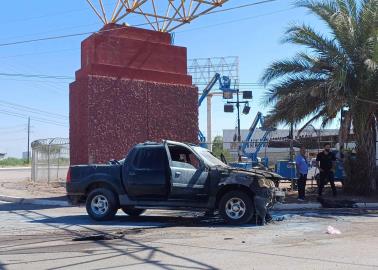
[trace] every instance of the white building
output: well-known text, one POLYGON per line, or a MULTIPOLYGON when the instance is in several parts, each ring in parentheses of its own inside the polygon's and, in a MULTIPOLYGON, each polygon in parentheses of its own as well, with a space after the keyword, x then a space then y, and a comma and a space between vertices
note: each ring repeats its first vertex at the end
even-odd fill
MULTIPOLYGON (((288 159, 290 150, 289 145, 285 147, 276 148, 271 146, 267 147, 261 148, 258 156, 263 157, 268 156, 270 163, 274 163, 278 160, 284 159, 288 159)), ((236 138, 237 131, 234 129, 223 129, 223 135, 224 149, 228 150, 235 159, 237 157, 238 151, 239 146, 237 142, 234 142, 234 138, 236 138)), ((247 153, 255 152, 257 146, 263 137, 266 132, 257 127, 254 132, 249 144, 246 149, 247 153)), ((286 141, 289 135, 289 129, 278 129, 271 132, 267 138, 276 141, 286 141)), ((328 129, 321 131, 321 136, 333 136, 338 135, 338 129, 328 129)), ((249 130, 243 129, 241 132, 241 140, 244 141, 248 134, 249 130)), ((318 137, 315 133, 311 134, 303 132, 300 136, 318 137)), ((294 137, 297 133, 297 130, 294 130, 294 137)), ((297 153, 298 149, 294 147, 294 149, 297 153)))

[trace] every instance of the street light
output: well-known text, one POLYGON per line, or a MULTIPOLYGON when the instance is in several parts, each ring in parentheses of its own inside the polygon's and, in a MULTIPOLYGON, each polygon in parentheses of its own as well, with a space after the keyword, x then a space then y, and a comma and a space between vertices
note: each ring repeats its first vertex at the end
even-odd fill
POLYGON ((234 111, 234 106, 229 104, 225 104, 224 107, 224 112, 229 113, 233 113, 234 111))
POLYGON ((242 113, 246 115, 248 115, 250 111, 251 108, 248 103, 246 103, 243 109, 242 113))

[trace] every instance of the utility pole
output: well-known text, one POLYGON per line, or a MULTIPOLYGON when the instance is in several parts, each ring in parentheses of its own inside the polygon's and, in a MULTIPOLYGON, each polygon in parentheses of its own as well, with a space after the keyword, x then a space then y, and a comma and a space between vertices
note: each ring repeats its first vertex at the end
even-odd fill
POLYGON ((236 89, 237 97, 237 101, 236 105, 237 109, 237 120, 238 138, 238 145, 239 143, 238 152, 238 162, 240 162, 242 161, 241 156, 241 133, 240 128, 241 130, 240 123, 240 105, 239 92, 239 88, 236 89))
POLYGON ((241 136, 240 117, 240 104, 248 104, 248 101, 240 101, 239 92, 240 92, 238 88, 236 90, 235 88, 237 98, 236 102, 231 101, 227 101, 227 104, 235 104, 237 108, 237 140, 239 145, 238 150, 238 162, 240 162, 242 161, 241 156, 241 136))
POLYGON ((211 133, 212 126, 211 119, 212 121, 211 108, 212 94, 209 94, 207 97, 207 136, 208 148, 211 152, 212 148, 212 131, 211 133))
POLYGON ((30 117, 28 117, 28 121, 27 136, 27 162, 29 165, 30 157, 30 117))

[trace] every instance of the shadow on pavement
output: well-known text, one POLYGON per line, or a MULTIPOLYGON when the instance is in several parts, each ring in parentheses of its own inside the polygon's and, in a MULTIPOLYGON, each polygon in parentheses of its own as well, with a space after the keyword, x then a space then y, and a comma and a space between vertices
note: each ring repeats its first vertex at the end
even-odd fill
POLYGON ((10 210, 11 213, 21 216, 32 223, 41 223, 54 229, 57 234, 53 233, 44 237, 36 235, 30 239, 29 243, 4 243, 0 244, 1 249, 0 254, 13 255, 21 255, 30 258, 30 254, 49 254, 43 259, 30 259, 26 261, 9 262, 4 266, 11 266, 22 265, 26 263, 30 266, 34 264, 50 262, 51 266, 49 269, 66 269, 70 267, 83 265, 84 269, 88 264, 99 263, 103 266, 109 260, 119 259, 120 264, 116 266, 109 266, 105 268, 97 267, 95 269, 108 269, 131 266, 144 265, 152 265, 159 269, 191 269, 208 270, 219 269, 206 263, 167 251, 162 248, 150 245, 137 240, 132 240, 127 238, 127 234, 114 241, 96 241, 72 242, 72 237, 84 235, 82 232, 98 234, 108 234, 102 230, 92 228, 86 225, 91 225, 100 224, 105 226, 111 224, 119 225, 126 224, 134 224, 137 226, 150 226, 155 223, 168 226, 169 223, 175 224, 184 222, 192 223, 198 219, 198 217, 194 217, 141 216, 137 221, 127 216, 120 216, 114 221, 97 223, 92 220, 87 215, 55 217, 40 213, 34 209, 27 210, 23 208, 23 211, 10 210), (157 259, 156 256, 167 258, 165 260, 157 259), (90 248, 90 252, 84 252, 86 248, 90 248), (167 263, 174 260, 177 264, 167 263), (72 255, 73 251, 80 255, 72 255), (74 259, 81 259, 75 263, 74 259), (45 243, 49 243, 49 245, 42 245, 45 243), (67 255, 62 257, 62 253, 67 255), (134 262, 129 262, 131 258, 134 262))
MULTIPOLYGON (((92 228, 88 225, 107 225, 121 225, 150 226, 155 223, 164 226, 224 226, 219 218, 210 218, 196 215, 189 212, 176 212, 179 216, 148 215, 142 216, 137 219, 122 215, 117 216, 116 220, 108 222, 95 222, 85 215, 54 217, 40 213, 34 209, 21 209, 24 211, 10 211, 14 214, 19 215, 33 223, 41 223, 54 229, 61 234, 60 242, 58 236, 53 234, 44 238, 40 236, 35 236, 34 241, 25 245, 25 243, 19 245, 15 242, 0 244, 1 249, 0 254, 21 255, 30 258, 30 254, 46 254, 45 258, 25 261, 11 261, 1 266, 20 266, 26 263, 33 268, 34 264, 50 262, 50 269, 62 269, 76 266, 89 267, 89 264, 97 263, 100 265, 95 269, 110 269, 114 268, 152 265, 156 268, 168 270, 175 269, 194 269, 205 270, 217 268, 203 261, 190 258, 190 253, 184 256, 178 252, 171 252, 161 245, 174 247, 178 246, 192 248, 199 250, 209 250, 215 253, 222 251, 243 253, 247 256, 251 254, 280 258, 287 258, 297 260, 313 261, 315 263, 334 263, 351 267, 378 267, 378 265, 364 264, 321 258, 315 256, 295 256, 285 254, 284 250, 279 250, 275 253, 244 249, 236 250, 232 247, 212 247, 183 243, 179 244, 160 242, 165 239, 150 241, 143 237, 139 240, 133 239, 126 234, 119 239, 110 241, 97 241, 71 242, 72 237, 81 236, 83 231, 94 234, 107 233, 102 230, 92 228), (107 264, 107 268, 100 268, 107 264), (114 260, 119 258, 115 264, 114 260)), ((337 215, 352 215, 377 216, 376 212, 354 210, 354 214, 344 209, 343 211, 323 211, 322 214, 327 215, 337 212, 337 215)), ((319 213, 304 212, 295 214, 306 216, 313 216, 319 217, 319 213)))
MULTIPOLYGON (((65 269, 75 266, 90 267, 95 263, 99 265, 95 269, 107 269, 136 266, 145 267, 152 264, 156 269, 170 270, 179 268, 184 269, 212 270, 217 268, 202 260, 192 259, 190 253, 184 256, 178 251, 167 251, 167 247, 181 247, 194 248, 199 252, 203 250, 214 252, 225 252, 237 253, 241 256, 253 254, 269 258, 309 261, 316 263, 336 263, 341 266, 356 267, 378 267, 378 265, 350 262, 329 258, 320 258, 316 256, 298 256, 286 254, 283 249, 273 253, 256 250, 244 249, 235 249, 235 247, 221 246, 216 247, 183 243, 171 243, 164 241, 164 237, 153 241, 141 236, 141 240, 133 239, 126 234, 119 239, 110 241, 88 241, 72 243, 72 237, 83 235, 79 231, 70 229, 70 225, 78 226, 83 230, 92 233, 104 233, 104 231, 86 226, 96 224, 84 215, 73 217, 52 217, 32 210, 13 212, 22 216, 31 222, 42 223, 70 236, 56 242, 53 236, 42 239, 35 239, 40 242, 29 243, 30 247, 24 244, 17 246, 12 242, 12 246, 2 244, 0 253, 25 256, 35 254, 46 254, 45 258, 25 261, 11 261, 2 266, 20 266, 26 263, 33 268, 34 264, 47 262, 52 266, 48 269, 65 269), (66 223, 67 227, 58 227, 59 222, 66 223), (32 216, 27 214, 32 212, 32 216)), ((120 215, 115 221, 97 223, 102 225, 113 224, 124 224, 132 222, 142 225, 162 221, 166 224, 171 224, 175 226, 188 222, 197 226, 205 226, 206 217, 180 217, 147 215, 139 218, 137 222, 129 217, 120 215)), ((352 215, 345 210, 337 212, 340 215, 352 215)), ((368 211, 360 211, 355 214, 370 215, 368 211)), ((311 216, 311 213, 302 213, 302 215, 311 216)))
MULTIPOLYGON (((95 225, 112 226, 120 226, 124 225, 128 227, 206 227, 210 226, 225 227, 233 227, 233 226, 225 224, 221 218, 217 216, 211 217, 207 217, 203 215, 197 215, 197 213, 190 212, 186 212, 185 215, 180 215, 180 212, 167 215, 161 215, 154 213, 147 213, 146 214, 138 217, 132 217, 125 215, 117 215, 114 220, 101 222, 92 220, 89 216, 85 214, 81 215, 53 217, 47 217, 30 221, 31 223, 52 224, 50 225, 59 224, 81 226, 95 225)), ((257 226, 252 223, 247 225, 237 226, 238 227, 252 227, 257 226)))
POLYGON ((61 207, 57 206, 39 205, 34 204, 20 203, 5 202, 1 201, 0 206, 0 212, 3 211, 9 211, 28 210, 39 210, 56 208, 61 207))

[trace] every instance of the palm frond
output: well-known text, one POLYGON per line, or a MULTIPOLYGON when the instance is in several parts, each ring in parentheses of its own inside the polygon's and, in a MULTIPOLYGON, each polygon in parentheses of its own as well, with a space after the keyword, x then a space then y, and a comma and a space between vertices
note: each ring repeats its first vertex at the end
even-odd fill
POLYGON ((351 26, 348 8, 348 4, 344 4, 347 2, 342 0, 334 1, 331 0, 327 1, 303 0, 297 1, 297 6, 306 8, 319 17, 326 23, 332 32, 339 46, 349 57, 353 56, 354 47, 353 42, 351 42, 354 30, 351 26))
POLYGON ((344 58, 345 54, 343 50, 336 43, 333 39, 330 39, 321 34, 316 32, 312 27, 305 25, 298 25, 290 27, 286 32, 286 35, 283 41, 286 42, 305 46, 321 56, 326 56, 330 55, 337 58, 344 58))

